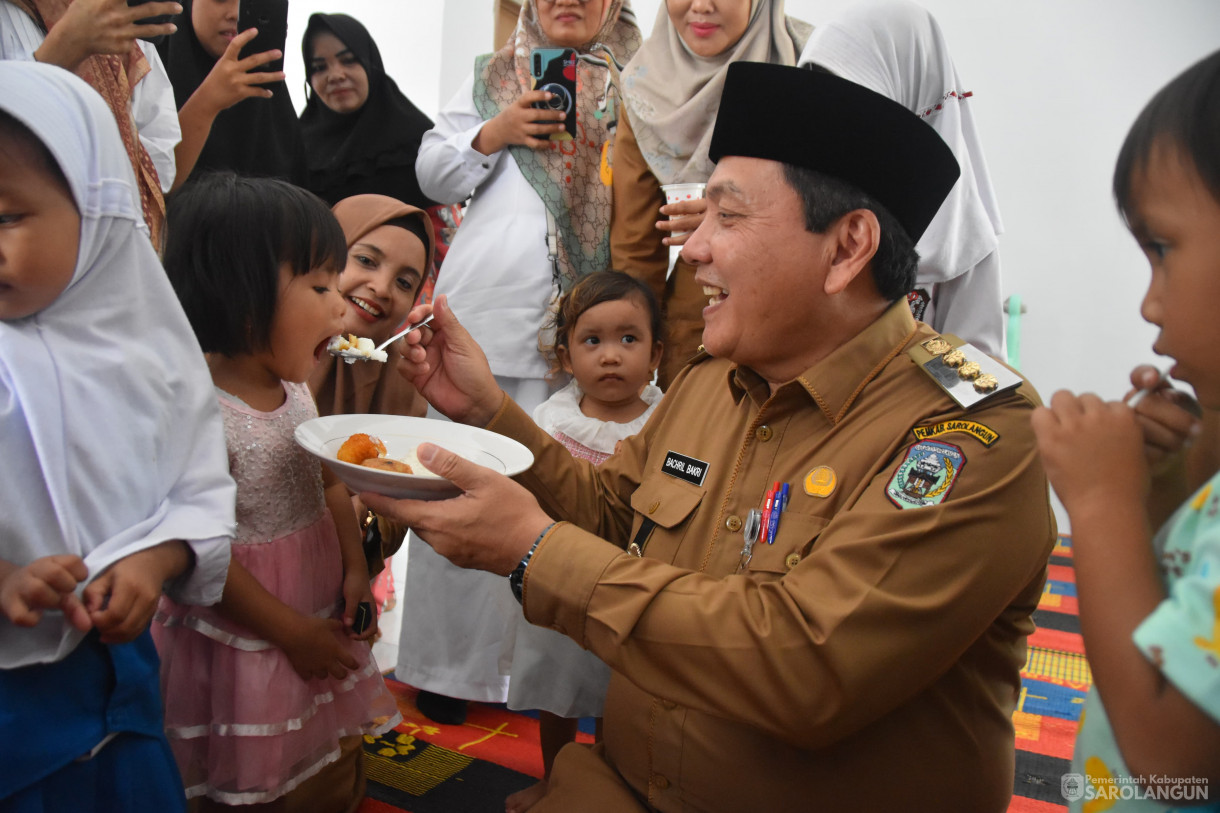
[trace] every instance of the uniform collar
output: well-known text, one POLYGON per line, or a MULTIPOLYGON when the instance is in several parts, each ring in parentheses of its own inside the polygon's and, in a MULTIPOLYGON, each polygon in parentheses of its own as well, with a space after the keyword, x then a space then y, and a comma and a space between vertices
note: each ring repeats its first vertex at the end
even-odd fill
MULTIPOLYGON (((907 346, 915 333, 917 326, 904 297, 896 301, 873 323, 782 388, 799 387, 806 391, 833 425, 841 420, 864 387, 879 374, 886 364, 907 346)), ((768 384, 758 373, 746 367, 734 366, 729 372, 729 385, 736 401, 748 396, 761 406, 770 396, 768 384)))

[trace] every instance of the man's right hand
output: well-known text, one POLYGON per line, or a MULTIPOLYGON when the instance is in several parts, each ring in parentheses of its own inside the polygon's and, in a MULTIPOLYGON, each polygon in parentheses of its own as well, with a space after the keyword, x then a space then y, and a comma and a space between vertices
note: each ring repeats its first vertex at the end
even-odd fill
POLYGON ((398 344, 401 355, 398 362, 398 372, 423 395, 431 405, 455 422, 482 427, 491 420, 499 409, 505 396, 495 379, 483 351, 450 310, 445 295, 440 295, 433 305, 418 306, 408 314, 409 322, 418 322, 431 313, 435 316, 429 325, 408 334, 398 344))
POLYGON ((145 25, 135 25, 137 20, 164 15, 178 15, 184 10, 178 2, 152 2, 138 6, 128 6, 126 0, 74 0, 68 6, 63 16, 52 27, 43 43, 34 53, 37 61, 56 65, 74 71, 85 59, 96 54, 125 55, 137 47, 136 40, 141 37, 149 38, 173 34, 178 28, 173 22, 145 25))

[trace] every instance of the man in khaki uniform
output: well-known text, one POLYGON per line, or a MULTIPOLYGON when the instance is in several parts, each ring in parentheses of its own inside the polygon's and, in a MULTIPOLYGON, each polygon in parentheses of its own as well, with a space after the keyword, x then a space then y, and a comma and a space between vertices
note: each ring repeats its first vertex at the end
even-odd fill
POLYGON ((683 249, 709 292, 703 355, 681 373, 645 428, 598 469, 574 460, 498 390, 478 351, 442 301, 437 304, 433 331, 411 342, 401 368, 436 406, 459 421, 487 427, 527 444, 536 462, 514 482, 424 444, 420 460, 466 490, 458 499, 429 503, 365 497, 372 508, 410 523, 436 549, 459 564, 509 574, 529 621, 561 631, 602 657, 615 670, 606 703, 604 744, 561 751, 539 811, 1004 811, 1013 790, 1013 712, 1025 650, 1056 529, 1028 422, 1037 395, 1004 367, 983 358, 1002 378, 995 391, 967 411, 923 370, 937 334, 912 318, 903 298, 915 270, 914 244, 957 177, 956 163, 936 133, 899 105, 839 78, 792 68, 740 63, 730 69, 711 150, 718 165, 708 185, 708 216, 683 249), (753 544, 754 516, 777 481, 787 485, 788 502, 753 544))

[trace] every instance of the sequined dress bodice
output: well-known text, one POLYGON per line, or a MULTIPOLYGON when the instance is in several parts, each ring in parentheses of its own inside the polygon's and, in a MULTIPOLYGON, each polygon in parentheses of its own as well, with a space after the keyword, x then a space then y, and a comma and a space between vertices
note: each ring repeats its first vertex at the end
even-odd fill
POLYGON ((231 472, 242 487, 238 489, 236 510, 237 520, 236 544, 259 544, 296 531, 316 521, 325 509, 320 462, 295 442, 293 433, 297 425, 318 415, 308 385, 283 382, 287 396, 284 405, 272 412, 257 411, 229 393, 217 389, 224 422, 231 472))

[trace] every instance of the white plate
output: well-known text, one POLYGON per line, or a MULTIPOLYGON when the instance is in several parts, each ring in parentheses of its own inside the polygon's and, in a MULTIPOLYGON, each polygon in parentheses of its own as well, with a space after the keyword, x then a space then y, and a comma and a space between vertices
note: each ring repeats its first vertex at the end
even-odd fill
POLYGON ((346 414, 311 419, 299 425, 294 432, 297 443, 324 463, 355 493, 366 491, 391 497, 430 500, 446 499, 458 495, 461 491, 449 481, 413 466, 417 473, 409 475, 374 469, 337 460, 335 456, 339 448, 352 434, 365 433, 380 438, 386 445, 386 456, 400 460, 413 457, 417 446, 424 442, 434 443, 480 465, 510 476, 527 470, 533 463, 532 453, 518 442, 486 430, 441 420, 376 414, 346 414))

